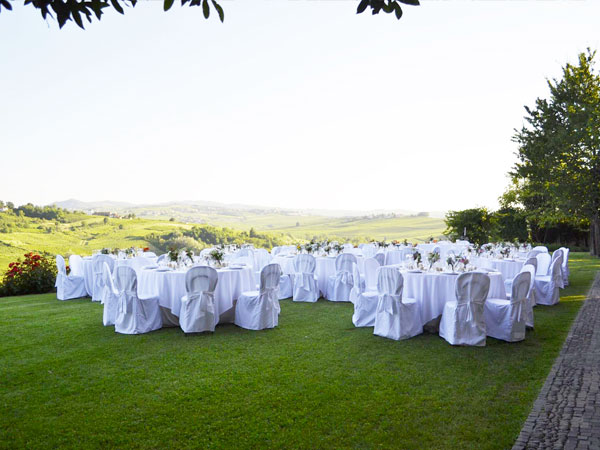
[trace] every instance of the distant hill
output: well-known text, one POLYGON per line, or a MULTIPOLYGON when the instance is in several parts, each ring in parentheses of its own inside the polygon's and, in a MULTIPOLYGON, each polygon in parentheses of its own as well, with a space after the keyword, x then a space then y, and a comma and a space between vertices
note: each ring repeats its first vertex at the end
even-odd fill
POLYGON ((135 205, 127 202, 105 201, 89 202, 85 202, 75 199, 70 199, 52 203, 51 205, 69 210, 78 211, 83 211, 87 212, 92 211, 104 211, 108 210, 113 211, 134 207, 135 205))

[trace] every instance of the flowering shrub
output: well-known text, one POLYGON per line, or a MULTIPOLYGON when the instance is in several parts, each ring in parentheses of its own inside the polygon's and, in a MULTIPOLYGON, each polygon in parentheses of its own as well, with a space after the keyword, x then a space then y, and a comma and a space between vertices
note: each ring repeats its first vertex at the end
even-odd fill
POLYGON ((53 260, 41 255, 31 252, 24 255, 25 259, 10 263, 7 270, 4 274, 0 288, 0 296, 6 296, 45 293, 53 291, 57 272, 56 266, 53 260))

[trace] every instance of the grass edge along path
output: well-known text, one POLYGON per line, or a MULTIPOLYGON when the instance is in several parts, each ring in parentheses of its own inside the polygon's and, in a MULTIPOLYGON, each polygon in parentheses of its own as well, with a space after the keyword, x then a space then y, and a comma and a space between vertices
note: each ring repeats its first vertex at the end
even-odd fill
POLYGON ((102 306, 87 299, 59 302, 53 294, 0 298, 0 448, 181 448, 482 449, 503 449, 512 447, 576 316, 600 263, 584 254, 571 254, 571 285, 562 292, 561 302, 554 307, 535 307, 536 328, 521 343, 506 343, 489 338, 485 348, 452 347, 437 335, 425 334, 399 343, 372 335, 372 328, 356 328, 351 324, 352 305, 323 301, 311 304, 282 301, 280 324, 277 329, 252 332, 229 325, 219 326, 214 334, 185 337, 179 329, 166 329, 140 336, 123 336, 102 325, 102 306))

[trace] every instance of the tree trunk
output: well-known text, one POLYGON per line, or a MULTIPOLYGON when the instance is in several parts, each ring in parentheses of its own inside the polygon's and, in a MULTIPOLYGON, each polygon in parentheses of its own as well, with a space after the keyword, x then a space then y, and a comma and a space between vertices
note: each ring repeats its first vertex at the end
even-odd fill
POLYGON ((600 219, 597 215, 592 218, 590 225, 590 254, 593 256, 600 256, 600 219))

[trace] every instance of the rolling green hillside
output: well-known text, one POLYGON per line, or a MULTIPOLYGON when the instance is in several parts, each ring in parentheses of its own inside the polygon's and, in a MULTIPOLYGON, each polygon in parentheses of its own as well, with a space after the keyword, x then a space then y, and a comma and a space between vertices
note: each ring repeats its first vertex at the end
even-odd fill
MULTIPOLYGON (((9 262, 13 261, 30 251, 46 252, 52 254, 92 254, 93 251, 105 247, 118 248, 153 246, 153 242, 148 235, 167 235, 173 232, 191 230, 195 224, 183 223, 162 219, 120 219, 72 213, 58 221, 18 216, 0 212, 0 268, 2 272, 9 262)), ((241 231, 248 231, 252 228, 258 232, 269 232, 281 242, 289 243, 319 237, 357 242, 375 239, 421 241, 431 236, 438 237, 444 229, 443 220, 425 217, 369 218, 334 218, 319 216, 290 216, 283 214, 253 214, 247 213, 236 221, 217 218, 211 223, 216 226, 226 226, 241 231)))

